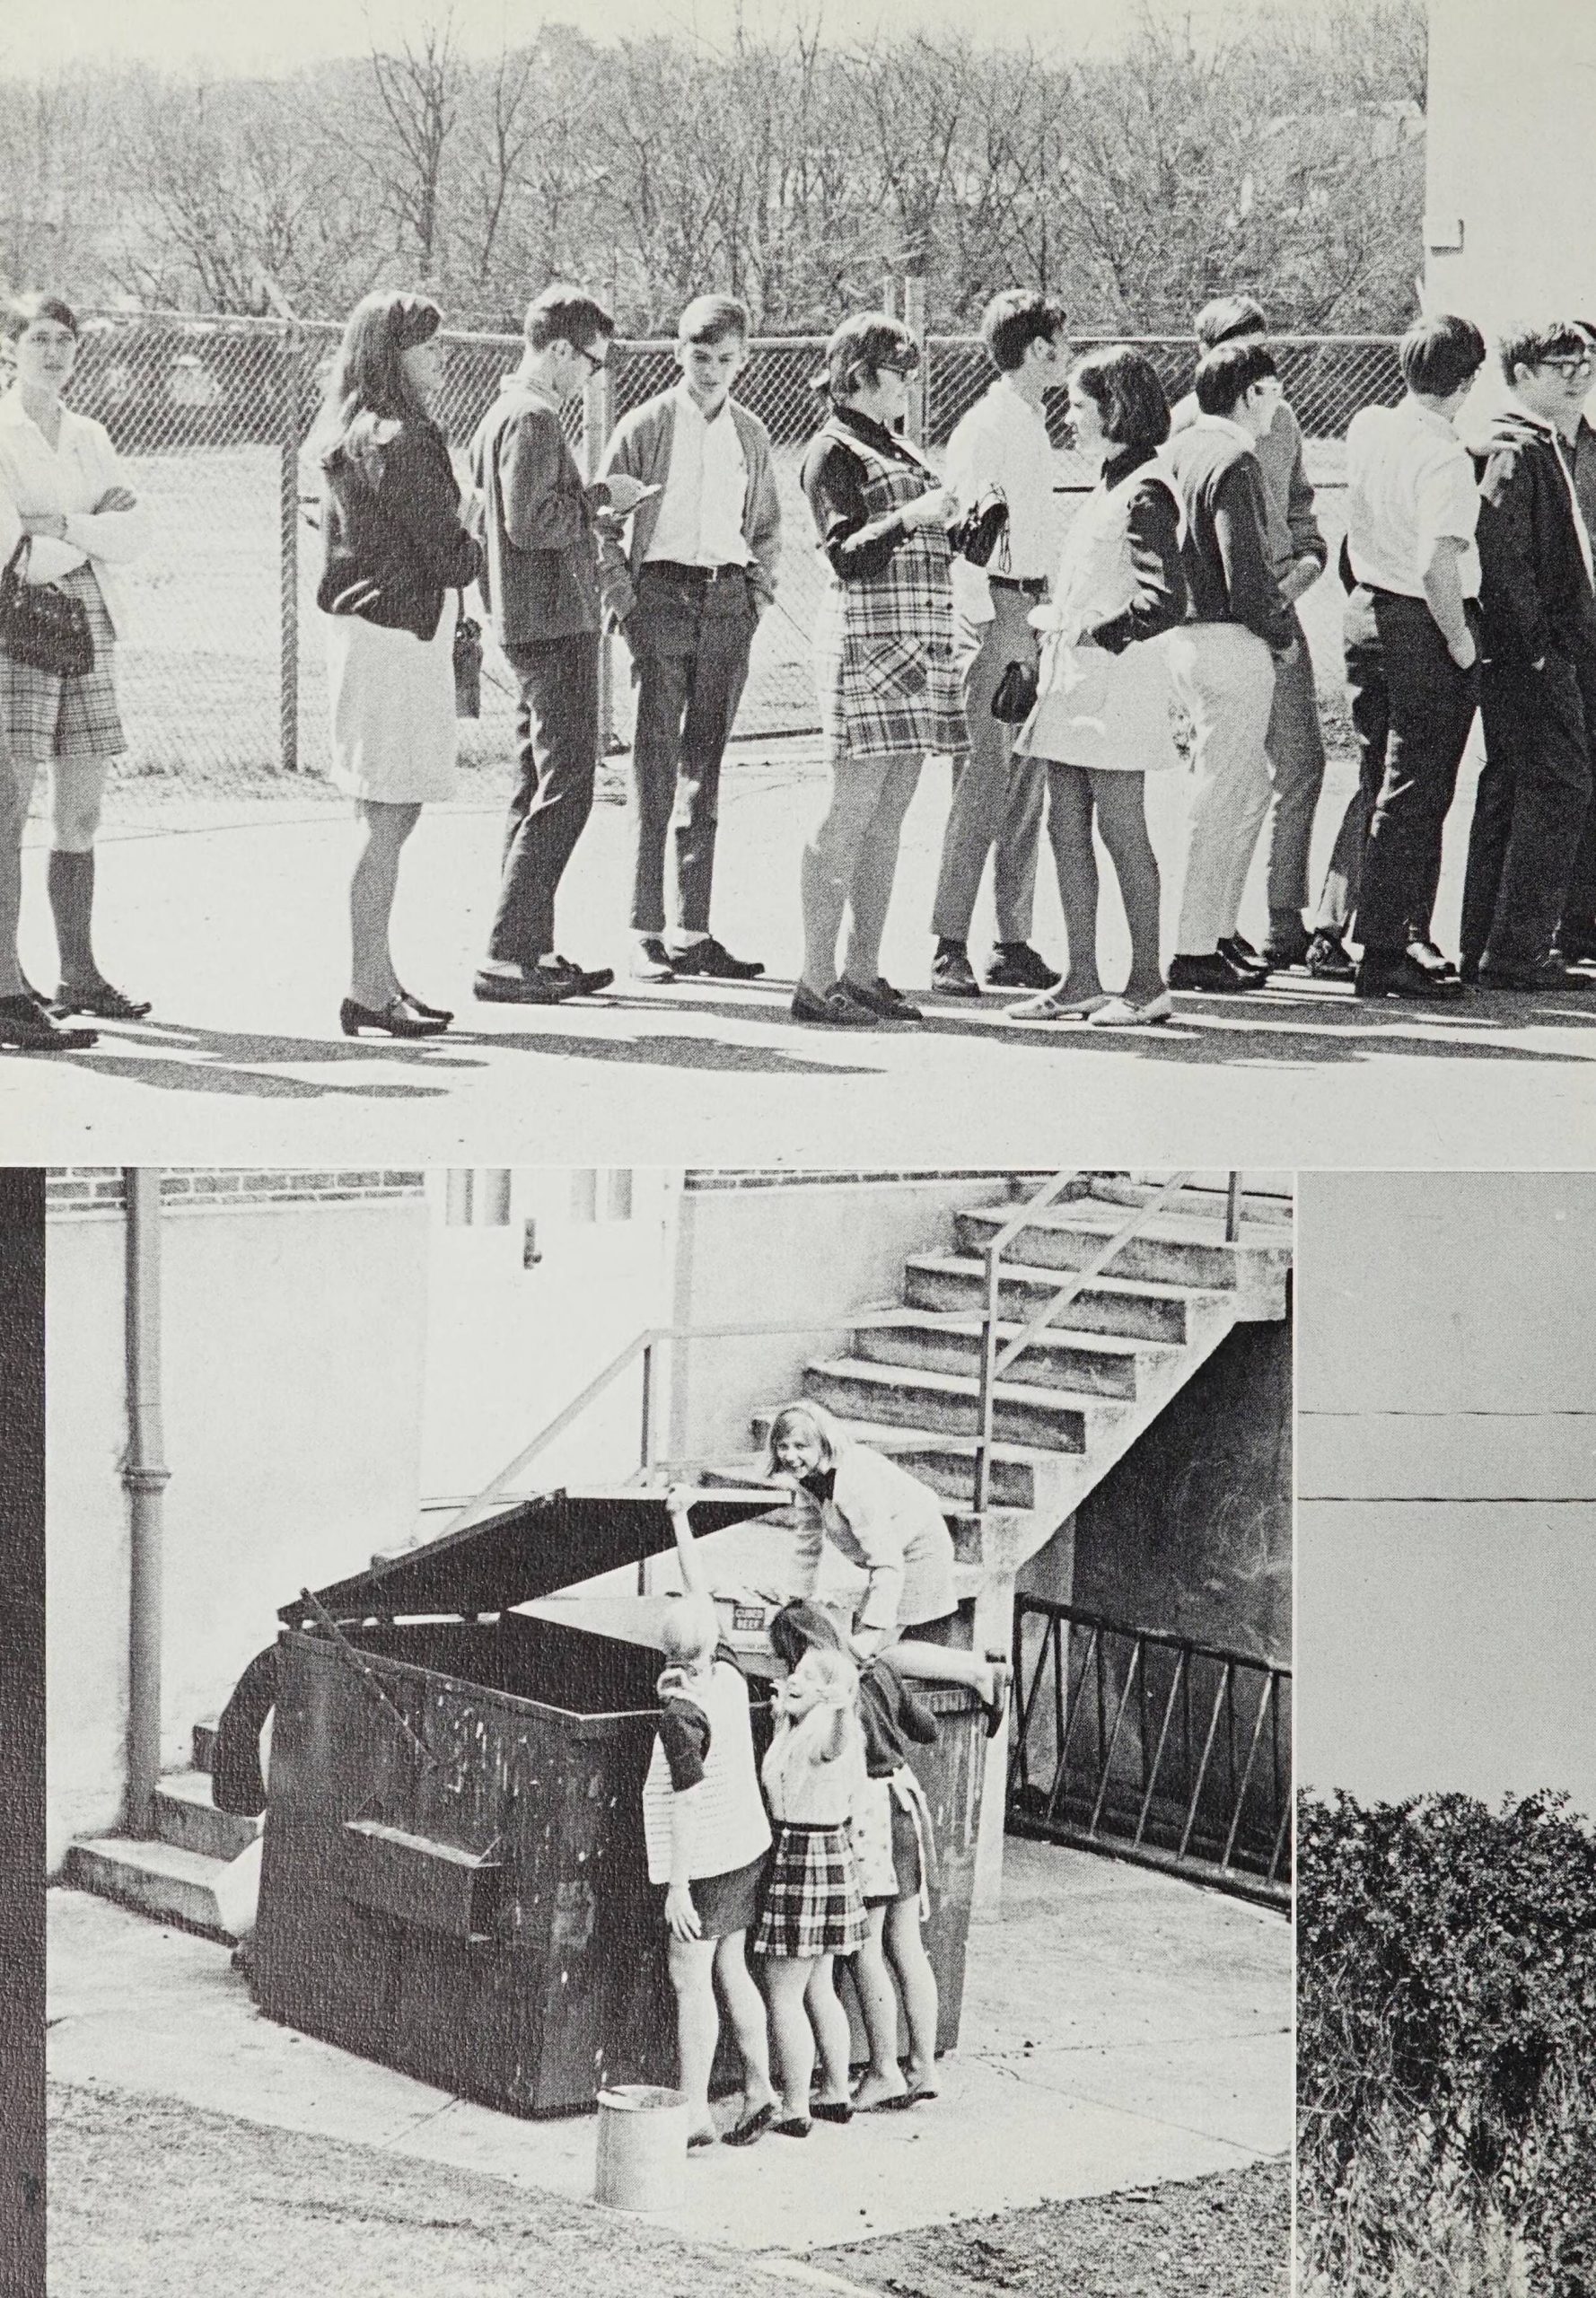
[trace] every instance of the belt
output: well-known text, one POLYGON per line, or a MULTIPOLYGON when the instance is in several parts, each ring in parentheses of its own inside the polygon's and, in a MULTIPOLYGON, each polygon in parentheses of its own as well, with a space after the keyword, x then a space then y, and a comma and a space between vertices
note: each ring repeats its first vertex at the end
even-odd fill
POLYGON ((1048 586, 1048 577, 1022 578, 1005 574, 989 574, 988 581, 993 586, 1012 590, 1030 596, 1040 598, 1045 595, 1048 586))
POLYGON ((709 584, 734 576, 747 576, 748 568, 745 563, 730 563, 711 566, 662 560, 646 560, 644 572, 656 569, 676 577, 709 584))

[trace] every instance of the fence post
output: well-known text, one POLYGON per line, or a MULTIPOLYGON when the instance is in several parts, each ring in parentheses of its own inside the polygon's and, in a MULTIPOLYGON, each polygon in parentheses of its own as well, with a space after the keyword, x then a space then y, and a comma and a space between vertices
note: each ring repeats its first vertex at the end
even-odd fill
POLYGON ((904 280, 904 323, 915 341, 920 362, 909 382, 908 399, 905 422, 906 435, 916 445, 923 444, 927 418, 929 378, 927 367, 926 305, 926 288, 924 276, 911 275, 904 280))
POLYGON ((279 445, 280 572, 280 766, 286 774, 299 771, 299 508, 300 402, 304 343, 297 324, 285 325, 281 341, 281 394, 279 445))
MULTIPOLYGON (((614 421, 614 381, 608 364, 595 372, 590 371, 583 393, 583 460, 584 476, 590 482, 598 477, 602 457, 614 421)), ((614 740, 613 678, 613 641, 601 632, 599 661, 599 713, 598 746, 601 758, 609 750, 614 740)))
POLYGON ((893 275, 888 275, 882 278, 880 293, 880 310, 890 316, 896 317, 899 313, 899 282, 893 275))

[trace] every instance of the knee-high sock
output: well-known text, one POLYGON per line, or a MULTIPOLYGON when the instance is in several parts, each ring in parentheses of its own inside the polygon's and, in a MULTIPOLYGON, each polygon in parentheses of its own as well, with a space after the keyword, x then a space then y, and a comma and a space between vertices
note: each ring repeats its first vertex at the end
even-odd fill
POLYGON ((92 952, 92 923, 95 871, 95 853, 52 849, 48 856, 47 883, 58 946, 61 978, 64 983, 83 985, 96 980, 98 971, 92 952))

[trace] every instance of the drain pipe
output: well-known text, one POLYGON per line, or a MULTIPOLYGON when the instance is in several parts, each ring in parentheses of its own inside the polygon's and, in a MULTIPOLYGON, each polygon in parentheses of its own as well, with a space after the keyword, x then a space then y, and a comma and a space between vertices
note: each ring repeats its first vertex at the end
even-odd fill
POLYGON ((126 1168, 124 1171, 126 1214, 126 1340, 129 1438, 122 1478, 130 1500, 129 1678, 127 1793, 124 1824, 129 1835, 141 1838, 151 1833, 153 1800, 161 1768, 163 1501, 170 1471, 164 1463, 161 1352, 161 1168, 126 1168))

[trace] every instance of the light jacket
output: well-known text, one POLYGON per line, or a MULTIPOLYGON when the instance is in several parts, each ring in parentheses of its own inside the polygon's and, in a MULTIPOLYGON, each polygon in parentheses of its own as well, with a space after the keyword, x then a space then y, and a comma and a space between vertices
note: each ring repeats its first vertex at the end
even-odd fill
MULTIPOLYGON (((767 431, 759 419, 732 399, 727 404, 743 451, 748 475, 741 529, 750 555, 749 583, 760 611, 774 596, 780 545, 781 513, 767 431)), ((656 395, 620 420, 608 443, 601 468, 602 477, 619 472, 663 489, 669 472, 674 432, 676 390, 656 395)), ((600 578, 603 608, 619 622, 629 613, 636 599, 636 586, 659 517, 662 495, 641 502, 631 516, 627 547, 607 532, 600 540, 600 578)))
POLYGON ((835 1449, 835 1480, 831 1499, 817 1503, 824 1534, 846 1557, 866 1573, 870 1583, 855 1627, 887 1633, 944 1617, 955 1609, 952 1543, 938 1495, 889 1457, 845 1437, 835 1449))
POLYGON ((114 569, 137 557, 147 546, 152 530, 151 515, 142 501, 131 511, 95 512, 92 506, 113 487, 128 485, 127 476, 103 425, 63 406, 57 446, 53 451, 24 408, 20 388, 14 384, 0 397, 0 488, 22 515, 66 514, 66 539, 34 536, 27 560, 27 579, 35 583, 51 583, 85 563, 92 564, 114 630, 126 630, 126 604, 114 569))

